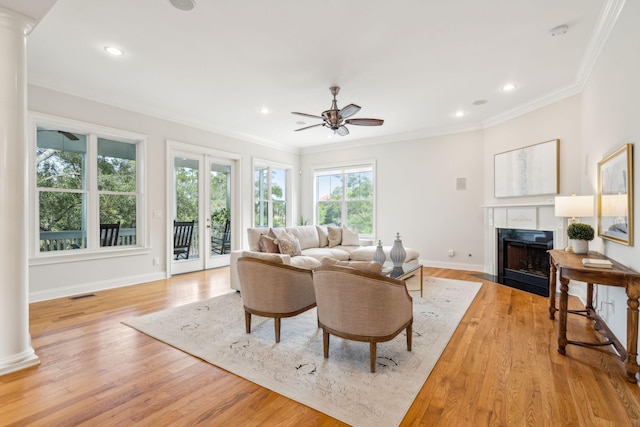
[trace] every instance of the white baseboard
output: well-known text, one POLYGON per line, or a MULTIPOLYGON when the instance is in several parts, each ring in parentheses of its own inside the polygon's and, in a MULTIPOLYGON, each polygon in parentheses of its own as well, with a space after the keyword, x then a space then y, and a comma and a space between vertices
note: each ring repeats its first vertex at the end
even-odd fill
POLYGON ((166 279, 166 272, 162 271, 154 273, 136 276, 126 277, 112 280, 108 280, 71 286, 61 287, 39 291, 29 292, 29 301, 30 303, 65 297, 93 292, 138 284, 158 280, 166 279))
POLYGON ((471 264, 461 263, 447 262, 428 260, 422 260, 418 261, 425 267, 447 268, 451 269, 460 270, 468 270, 473 271, 484 272, 485 269, 483 264, 471 264))

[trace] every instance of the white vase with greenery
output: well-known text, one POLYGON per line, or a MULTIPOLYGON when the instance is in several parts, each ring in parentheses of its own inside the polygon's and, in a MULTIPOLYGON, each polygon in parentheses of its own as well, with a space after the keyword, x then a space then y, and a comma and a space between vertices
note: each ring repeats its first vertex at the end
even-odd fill
POLYGON ((587 254, 589 250, 588 245, 589 241, 593 240, 595 235, 594 230, 590 225, 581 223, 574 223, 570 224, 567 230, 567 235, 572 241, 573 252, 577 254, 587 254))

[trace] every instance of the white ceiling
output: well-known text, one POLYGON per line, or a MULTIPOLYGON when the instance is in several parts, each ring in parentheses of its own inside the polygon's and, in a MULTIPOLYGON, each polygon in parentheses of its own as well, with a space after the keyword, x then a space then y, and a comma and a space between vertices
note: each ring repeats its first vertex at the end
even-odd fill
POLYGON ((166 0, 58 0, 28 38, 28 70, 31 83, 251 141, 292 149, 354 141, 361 143, 418 137, 480 128, 579 92, 619 10, 615 0, 327 0, 320 2, 297 0, 199 0, 191 12, 178 11, 166 0), (371 117, 386 120, 382 127, 349 126, 351 135, 329 137, 331 130, 321 127, 295 133, 293 129, 318 123, 290 113, 296 111, 318 115, 331 106, 330 85, 340 85, 339 108, 353 102, 363 108, 354 118, 371 117), (109 57, 103 49, 107 44, 124 49, 124 57, 109 57), (549 30, 565 23, 570 29, 565 35, 552 37, 549 30), (501 87, 511 81, 518 87, 510 93, 501 92, 501 87), (467 112, 461 119, 453 116, 458 109, 467 112), (480 99, 489 101, 480 107, 471 104, 480 99), (260 108, 268 107, 270 114, 260 114, 260 108))

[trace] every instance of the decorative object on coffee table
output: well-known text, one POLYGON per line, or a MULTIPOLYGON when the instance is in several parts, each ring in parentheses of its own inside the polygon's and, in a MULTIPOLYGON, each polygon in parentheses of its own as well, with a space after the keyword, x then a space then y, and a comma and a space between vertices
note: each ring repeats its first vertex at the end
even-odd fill
POLYGON ((373 261, 374 261, 382 265, 386 260, 386 256, 384 252, 381 240, 378 240, 378 245, 374 254, 373 261))
POLYGON ((577 254, 584 254, 588 253, 588 242, 594 238, 594 229, 590 225, 582 223, 574 223, 569 225, 567 229, 567 234, 569 238, 573 241, 573 252, 577 254))
POLYGON ((401 236, 398 232, 392 248, 390 252, 390 258, 393 263, 394 268, 401 268, 406 258, 406 252, 402 244, 401 236))

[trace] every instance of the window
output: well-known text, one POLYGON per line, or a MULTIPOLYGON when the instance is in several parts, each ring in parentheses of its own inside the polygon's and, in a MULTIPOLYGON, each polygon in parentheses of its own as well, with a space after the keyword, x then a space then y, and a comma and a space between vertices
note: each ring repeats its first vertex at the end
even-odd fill
POLYGON ((287 212, 288 208, 287 204, 288 194, 288 169, 284 167, 273 167, 257 163, 254 167, 254 227, 283 227, 287 225, 287 212))
POLYGON ((316 222, 320 225, 334 224, 339 225, 345 224, 356 228, 360 234, 367 236, 374 236, 374 166, 370 165, 355 166, 333 169, 316 170, 315 177, 316 222))
POLYGON ((139 220, 141 213, 140 149, 142 140, 133 138, 124 132, 122 137, 112 135, 106 136, 90 128, 80 129, 76 123, 73 131, 63 130, 62 126, 40 123, 36 125, 35 170, 36 215, 39 231, 37 253, 72 251, 80 249, 98 250, 103 242, 101 238, 101 224, 119 224, 118 238, 112 244, 116 246, 137 246, 140 239, 139 220))

